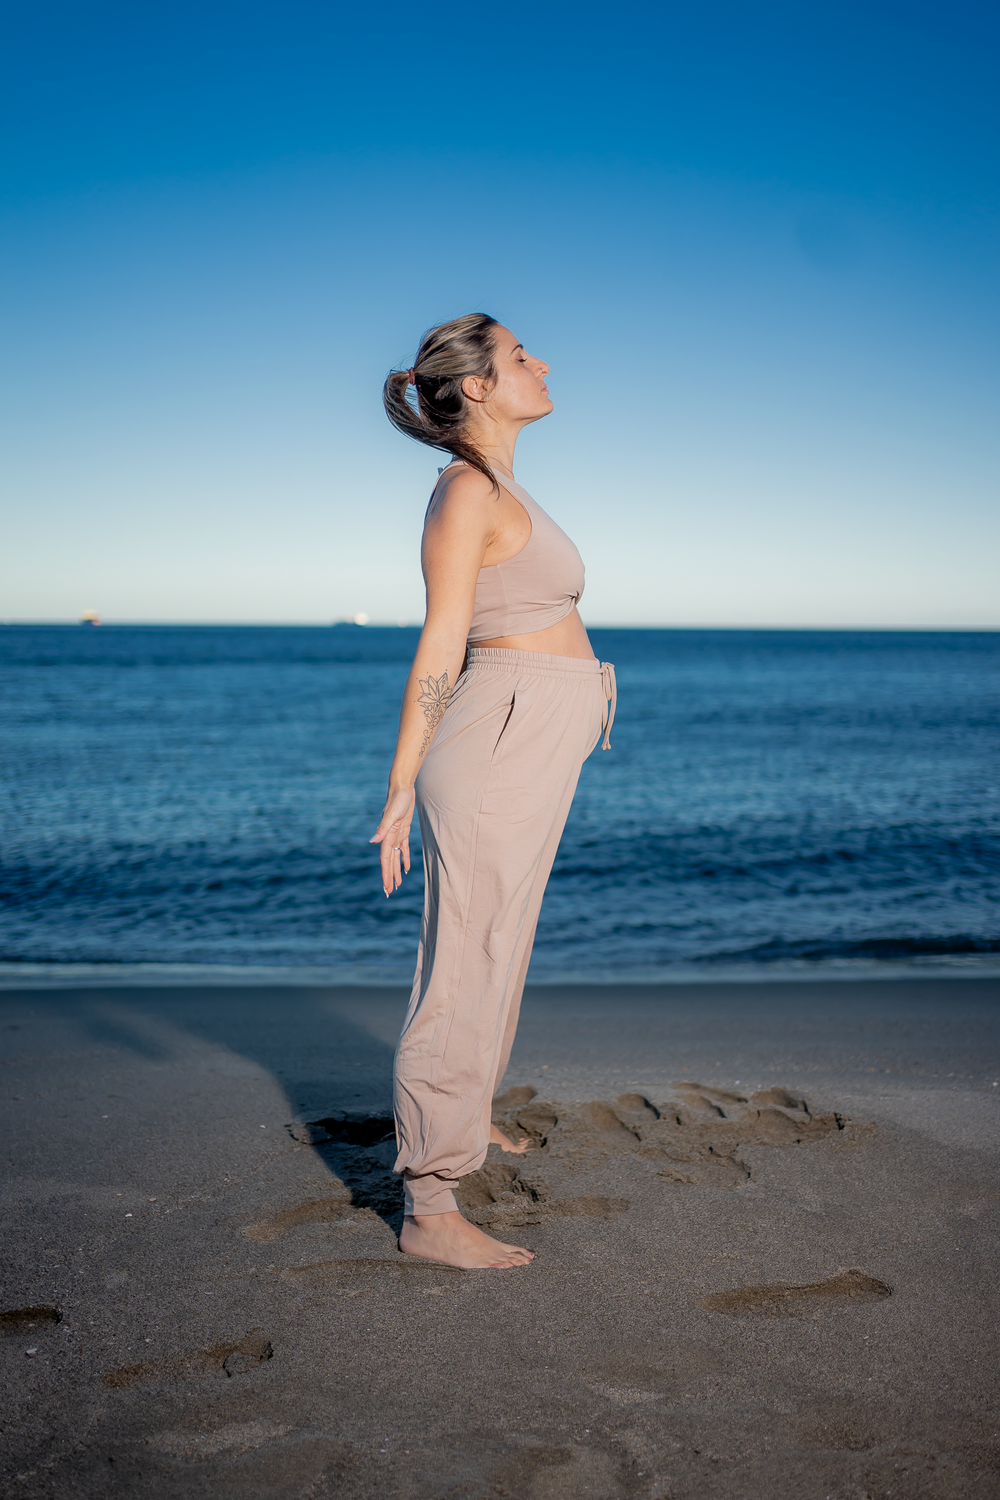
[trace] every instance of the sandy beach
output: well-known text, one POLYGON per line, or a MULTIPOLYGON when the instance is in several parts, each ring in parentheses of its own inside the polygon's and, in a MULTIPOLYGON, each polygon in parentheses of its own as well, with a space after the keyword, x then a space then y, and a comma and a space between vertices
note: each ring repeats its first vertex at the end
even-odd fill
POLYGON ((537 1144, 523 1160, 495 1150, 462 1195, 469 1217, 538 1253, 528 1270, 469 1274, 401 1258, 394 1243, 402 1194, 391 1168, 389 1068, 406 993, 400 988, 211 987, 45 988, 0 991, 6 1155, 3 1318, 5 1493, 14 1496, 269 1497, 338 1500, 499 1496, 515 1500, 742 1500, 793 1494, 803 1500, 913 1500, 995 1496, 1000 1468, 997 1404, 997 1154, 1000 1141, 1000 979, 533 988, 496 1117, 537 1144))

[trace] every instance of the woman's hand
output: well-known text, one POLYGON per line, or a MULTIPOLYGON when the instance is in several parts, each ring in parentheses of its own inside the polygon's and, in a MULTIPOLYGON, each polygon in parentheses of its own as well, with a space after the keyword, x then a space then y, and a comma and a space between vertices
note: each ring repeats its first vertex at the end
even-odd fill
POLYGON ((415 794, 412 786, 389 793, 380 824, 370 842, 380 844, 380 858, 383 889, 387 899, 393 891, 401 886, 403 870, 410 872, 409 831, 415 804, 415 794))

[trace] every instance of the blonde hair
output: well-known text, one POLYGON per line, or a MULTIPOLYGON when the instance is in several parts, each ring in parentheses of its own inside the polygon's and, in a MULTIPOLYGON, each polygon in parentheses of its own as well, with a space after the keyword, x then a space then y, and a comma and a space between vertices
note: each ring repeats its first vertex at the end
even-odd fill
POLYGON ((485 314, 469 314, 430 329, 422 337, 414 364, 409 370, 390 372, 383 387, 384 408, 392 425, 411 438, 454 455, 485 476, 496 489, 498 485, 484 457, 466 435, 470 403, 461 386, 464 379, 472 375, 491 383, 496 377, 495 357, 497 320, 485 314), (407 390, 411 382, 416 386, 416 406, 407 400, 407 390))

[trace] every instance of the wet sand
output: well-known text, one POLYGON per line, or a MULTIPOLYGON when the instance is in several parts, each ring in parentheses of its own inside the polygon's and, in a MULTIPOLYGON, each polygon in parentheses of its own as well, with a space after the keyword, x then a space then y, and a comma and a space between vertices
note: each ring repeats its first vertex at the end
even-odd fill
POLYGON ((994 1497, 1000 1483, 1000 1422, 997 1418, 1000 980, 939 979, 845 983, 543 988, 532 990, 496 1117, 538 1144, 524 1160, 494 1151, 462 1196, 469 1217, 538 1253, 526 1271, 463 1273, 402 1258, 394 1246, 401 1196, 390 1170, 389 1064, 406 994, 400 989, 98 987, 0 991, 6 1157, 3 1318, 4 1493, 14 1496, 279 1497, 283 1500, 476 1497, 518 1500, 728 1500, 994 1497))

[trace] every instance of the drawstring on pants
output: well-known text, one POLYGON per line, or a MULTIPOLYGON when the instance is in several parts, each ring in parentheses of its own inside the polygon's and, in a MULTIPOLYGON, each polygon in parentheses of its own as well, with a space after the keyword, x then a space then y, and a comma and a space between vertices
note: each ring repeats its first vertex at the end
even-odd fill
POLYGON ((610 750, 610 733, 614 721, 617 701, 617 692, 615 670, 613 663, 601 662, 602 682, 605 701, 610 703, 610 709, 605 711, 603 724, 604 734, 602 750, 610 750))

